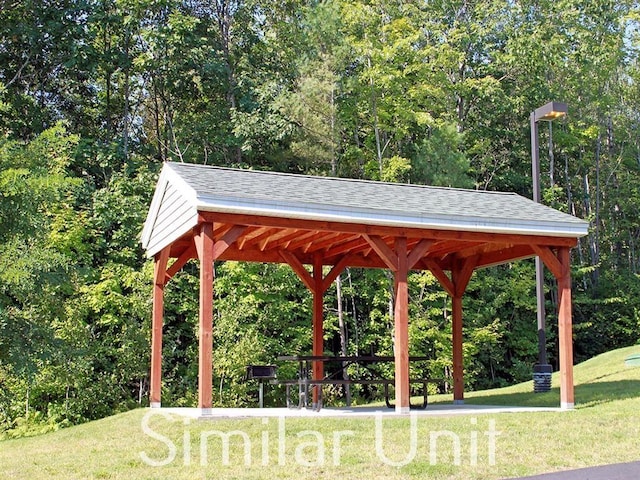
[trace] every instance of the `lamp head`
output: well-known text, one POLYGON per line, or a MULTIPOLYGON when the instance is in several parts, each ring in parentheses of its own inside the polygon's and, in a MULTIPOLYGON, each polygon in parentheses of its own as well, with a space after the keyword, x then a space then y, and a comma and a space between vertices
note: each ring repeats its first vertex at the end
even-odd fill
POLYGON ((568 107, 566 103, 558 102, 549 102, 543 106, 538 108, 534 111, 534 117, 535 121, 553 121, 559 118, 566 116, 568 112, 568 107))

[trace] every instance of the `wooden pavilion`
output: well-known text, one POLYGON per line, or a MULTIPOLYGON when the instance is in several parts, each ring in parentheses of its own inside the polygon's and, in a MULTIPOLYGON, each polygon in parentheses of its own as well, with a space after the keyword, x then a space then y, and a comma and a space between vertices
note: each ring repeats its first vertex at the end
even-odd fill
MULTIPOLYGON (((161 405, 163 305, 164 286, 192 258, 200 261, 199 330, 199 407, 205 414, 212 406, 212 351, 214 260, 288 263, 313 295, 312 355, 323 355, 323 294, 345 267, 387 268, 393 272, 395 279, 395 310, 394 315, 396 412, 405 413, 409 408, 408 271, 429 269, 452 299, 453 361, 454 403, 464 403, 463 360, 463 294, 475 269, 538 255, 557 279, 559 304, 558 318, 562 408, 570 409, 574 406, 570 250, 588 230, 587 222, 511 193, 490 192, 231 169, 180 163, 166 163, 161 172, 142 235, 142 245, 155 261, 153 297, 151 377, 150 403, 153 408, 161 405)), ((323 364, 317 361, 313 367, 313 379, 323 378, 323 364)))

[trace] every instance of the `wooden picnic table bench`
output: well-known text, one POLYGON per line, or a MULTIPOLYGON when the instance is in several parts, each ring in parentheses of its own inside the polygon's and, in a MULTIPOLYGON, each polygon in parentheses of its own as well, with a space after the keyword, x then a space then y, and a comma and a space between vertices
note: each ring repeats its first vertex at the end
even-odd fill
MULTIPOLYGON (((382 385, 384 389, 385 403, 388 408, 395 408, 389 398, 389 385, 395 385, 395 379, 378 376, 374 378, 352 379, 340 379, 329 376, 321 379, 310 379, 311 367, 312 362, 333 362, 340 363, 343 368, 349 365, 356 364, 363 365, 396 361, 393 356, 331 356, 296 355, 278 357, 278 361, 293 361, 298 362, 298 379, 281 379, 269 381, 273 385, 284 385, 286 389, 286 403, 289 408, 296 407, 291 400, 291 386, 298 386, 298 401, 297 408, 308 407, 310 387, 317 387, 318 394, 317 403, 314 408, 319 411, 322 407, 322 385, 382 385)), ((411 408, 426 408, 428 401, 428 383, 444 384, 445 380, 441 379, 419 377, 417 378, 410 378, 409 383, 422 385, 422 391, 423 401, 421 405, 412 405, 411 408)), ((414 362, 429 361, 430 357, 416 356, 411 356, 408 361, 414 362)))

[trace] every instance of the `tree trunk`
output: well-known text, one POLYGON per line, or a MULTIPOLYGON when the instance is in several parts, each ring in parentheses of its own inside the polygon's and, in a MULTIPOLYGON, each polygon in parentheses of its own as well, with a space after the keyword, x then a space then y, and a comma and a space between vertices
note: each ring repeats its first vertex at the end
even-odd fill
POLYGON ((595 194, 596 198, 595 227, 595 241, 593 247, 593 261, 594 269, 592 275, 593 284, 597 289, 599 282, 599 252, 600 230, 600 197, 601 193, 600 188, 600 170, 601 148, 601 136, 598 135, 596 143, 595 165, 596 167, 596 190, 595 194))
POLYGON ((129 64, 129 57, 130 35, 127 26, 125 32, 124 50, 125 56, 124 81, 124 97, 123 140, 123 153, 124 161, 127 162, 128 158, 128 147, 129 125, 129 119, 130 101, 129 97, 130 93, 129 84, 130 71, 129 64))
POLYGON ((356 355, 360 355, 359 346, 359 333, 357 317, 357 313, 355 297, 353 293, 353 287, 351 273, 350 268, 347 267, 346 271, 347 271, 349 286, 351 293, 352 314, 353 318, 353 325, 355 344, 356 351, 356 355))
MULTIPOLYGON (((216 11, 218 28, 222 45, 222 49, 225 66, 228 85, 228 89, 226 93, 227 101, 230 111, 236 110, 237 104, 235 92, 236 87, 235 70, 231 56, 231 32, 233 19, 232 16, 230 2, 226 0, 216 2, 216 11)), ((235 160, 239 165, 242 160, 242 151, 240 145, 235 148, 235 160)))
MULTIPOLYGON (((339 275, 336 279, 336 286, 337 308, 339 328, 341 352, 341 356, 347 356, 347 333, 344 318, 342 288, 342 283, 341 278, 339 275)), ((345 391, 346 405, 351 407, 351 398, 350 385, 346 384, 344 385, 345 391)), ((342 374, 344 380, 349 380, 349 375, 347 369, 347 362, 342 362, 342 374)))
MULTIPOLYGON (((374 131, 376 146, 376 152, 379 169, 380 180, 383 180, 383 162, 382 158, 383 154, 382 148, 380 131, 378 122, 377 107, 377 101, 375 91, 375 87, 372 74, 370 73, 369 77, 371 101, 371 106, 372 110, 374 131)), ((367 56, 367 65, 370 72, 372 67, 370 56, 367 56)))
MULTIPOLYGON (((592 214, 591 200, 589 178, 586 172, 583 177, 584 202, 585 216, 586 218, 590 218, 592 214)), ((598 254, 597 237, 595 233, 590 233, 587 240, 588 242, 589 256, 591 265, 597 265, 598 259, 597 260, 598 254)), ((597 275, 595 271, 589 276, 592 286, 595 287, 595 283, 597 279, 597 275)))
POLYGON ((335 84, 332 84, 330 94, 330 104, 331 110, 330 121, 331 143, 331 170, 332 176, 337 176, 337 164, 336 145, 337 143, 335 130, 336 128, 336 117, 335 94, 335 84))
MULTIPOLYGON (((105 73, 105 115, 106 131, 107 139, 112 139, 112 122, 110 110, 111 110, 111 92, 112 88, 111 83, 112 72, 110 66, 107 66, 107 70, 105 73)), ((105 52, 105 56, 110 48, 110 43, 108 33, 108 25, 104 27, 103 35, 103 39, 105 52)))
POLYGON ((163 146, 161 125, 160 118, 160 106, 158 100, 159 95, 154 81, 153 91, 154 91, 153 97, 154 109, 153 113, 154 119, 154 126, 156 135, 157 153, 157 159, 162 162, 166 161, 166 157, 163 146))

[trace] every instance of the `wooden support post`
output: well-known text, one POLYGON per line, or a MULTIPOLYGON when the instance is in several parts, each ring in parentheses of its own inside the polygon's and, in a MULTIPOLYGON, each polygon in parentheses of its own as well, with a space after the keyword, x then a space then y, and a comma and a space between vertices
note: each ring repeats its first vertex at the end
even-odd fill
MULTIPOLYGON (((314 356, 322 356, 324 351, 323 307, 324 292, 323 283, 323 269, 322 258, 319 254, 314 257, 313 270, 313 287, 312 291, 313 299, 313 340, 312 351, 314 356)), ((315 380, 321 380, 324 376, 324 363, 316 361, 312 365, 312 378, 315 380)), ((319 395, 319 389, 322 387, 318 385, 313 388, 313 406, 317 406, 319 395)))
POLYGON ((395 276, 396 292, 394 318, 395 334, 395 391, 396 398, 395 402, 396 413, 408 413, 410 408, 409 368, 408 327, 408 259, 406 238, 397 238, 395 244, 395 251, 398 261, 398 266, 395 276))
POLYGON ((453 370, 454 392, 454 404, 464 404, 464 382, 463 359, 463 321, 462 296, 452 296, 452 329, 453 333, 452 337, 453 353, 453 370))
POLYGON ((463 349, 463 309, 462 298, 477 264, 479 256, 473 256, 460 261, 456 261, 452 273, 452 285, 453 289, 452 302, 452 355, 454 390, 454 404, 464 404, 464 372, 463 349))
POLYGON ((164 288, 166 284, 166 270, 169 254, 169 248, 165 248, 155 256, 154 265, 154 277, 153 298, 152 321, 151 358, 150 393, 150 407, 155 408, 159 408, 161 404, 162 364, 162 345, 163 325, 164 303, 164 288))
POLYGON ((560 396, 562 409, 574 409, 573 360, 572 316, 571 283, 570 260, 570 248, 564 247, 559 250, 559 258, 562 268, 561 276, 557 279, 558 283, 559 311, 558 309, 559 345, 560 379, 560 396))
MULTIPOLYGON (((323 278, 323 258, 320 253, 314 254, 313 266, 313 270, 311 274, 307 271, 301 261, 292 253, 285 251, 280 251, 280 255, 291 267, 297 274, 302 281, 312 293, 313 299, 312 338, 312 354, 315 356, 322 356, 324 351, 323 304, 324 306, 324 292, 328 289, 330 285, 344 269, 348 262, 347 258, 343 258, 337 262, 327 276, 323 278)), ((315 380, 321 380, 324 376, 324 363, 315 360, 312 364, 312 378, 315 380)), ((313 387, 313 407, 317 406, 319 395, 319 389, 322 387, 318 385, 313 387)))
POLYGON ((214 269, 213 270, 214 251, 213 224, 208 222, 200 224, 200 230, 196 238, 196 245, 200 262, 199 329, 199 370, 198 385, 199 399, 198 404, 203 414, 209 414, 212 407, 212 390, 213 386, 212 371, 212 349, 213 295, 214 269))

